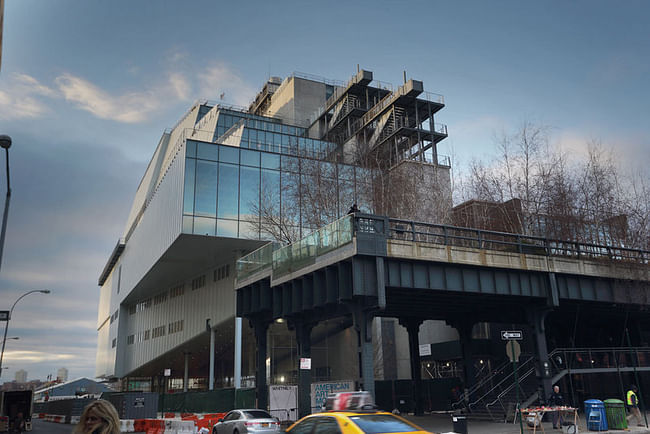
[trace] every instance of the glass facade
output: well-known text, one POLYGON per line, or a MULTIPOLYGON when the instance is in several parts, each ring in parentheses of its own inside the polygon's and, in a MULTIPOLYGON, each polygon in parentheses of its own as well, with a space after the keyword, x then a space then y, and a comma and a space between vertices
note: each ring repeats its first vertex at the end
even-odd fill
POLYGON ((372 187, 371 173, 365 169, 306 158, 283 155, 269 151, 262 151, 219 144, 187 140, 185 170, 183 212, 183 233, 238 238, 274 240, 279 238, 273 230, 273 225, 280 227, 284 225, 296 235, 300 237, 309 233, 345 214, 352 204, 356 202, 363 211, 372 211, 371 191, 372 187))

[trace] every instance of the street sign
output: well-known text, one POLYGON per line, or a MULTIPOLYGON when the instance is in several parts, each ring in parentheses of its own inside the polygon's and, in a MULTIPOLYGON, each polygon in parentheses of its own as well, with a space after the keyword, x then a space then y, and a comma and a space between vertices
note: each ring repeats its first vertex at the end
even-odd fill
POLYGON ((171 376, 171 369, 167 368, 168 369, 164 369, 164 376, 168 377, 171 376))
POLYGON ((502 340, 521 340, 523 339, 523 335, 522 331, 514 331, 502 330, 501 332, 501 336, 502 340))
POLYGON ((429 344, 421 344, 423 345, 419 345, 419 355, 422 356, 431 356, 432 354, 431 349, 431 345, 429 344))
POLYGON ((519 358, 521 353, 521 349, 519 343, 516 341, 511 341, 506 344, 506 353, 509 358, 512 362, 518 361, 519 358))
POLYGON ((300 369, 303 370, 311 370, 311 358, 300 358, 300 369))
POLYGON ((0 321, 7 321, 11 318, 9 318, 10 311, 0 311, 0 321))

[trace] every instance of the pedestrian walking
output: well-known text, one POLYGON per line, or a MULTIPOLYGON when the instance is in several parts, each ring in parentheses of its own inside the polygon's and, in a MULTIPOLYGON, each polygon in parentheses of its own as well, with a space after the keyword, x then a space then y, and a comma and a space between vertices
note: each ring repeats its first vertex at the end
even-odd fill
POLYGON ((627 417, 628 423, 629 425, 632 418, 635 418, 637 422, 637 426, 645 426, 642 421, 641 414, 638 405, 638 399, 637 394, 638 390, 636 385, 631 385, 627 393, 626 403, 630 413, 627 417))

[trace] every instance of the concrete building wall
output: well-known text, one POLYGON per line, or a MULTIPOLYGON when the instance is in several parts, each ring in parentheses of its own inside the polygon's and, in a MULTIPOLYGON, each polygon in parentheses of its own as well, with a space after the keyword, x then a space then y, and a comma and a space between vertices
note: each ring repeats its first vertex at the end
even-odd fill
POLYGON ((267 109, 265 115, 293 121, 296 125, 308 128, 314 120, 309 118, 326 102, 326 84, 293 76, 287 78, 272 96, 271 103, 267 109))
MULTIPOLYGON (((234 320, 235 305, 234 276, 231 271, 229 277, 214 282, 212 268, 198 275, 189 277, 182 281, 174 283, 174 287, 184 287, 183 294, 171 298, 169 288, 151 295, 151 306, 141 311, 130 313, 128 308, 124 310, 126 318, 122 334, 126 336, 133 336, 133 343, 126 343, 123 359, 123 365, 119 375, 122 376, 182 344, 202 334, 206 334, 206 319, 210 319, 211 326, 217 326, 225 322, 234 320), (192 279, 205 277, 205 285, 192 291, 192 279), (164 328, 164 335, 153 338, 153 330, 158 327, 164 328), (167 294, 164 301, 156 304, 156 295, 167 294), (149 338, 145 340, 145 331, 149 331, 149 338), (178 325, 178 321, 182 321, 182 326, 178 325), (169 333, 179 328, 183 329, 169 333)), ((228 265, 230 270, 234 270, 234 262, 228 265)))

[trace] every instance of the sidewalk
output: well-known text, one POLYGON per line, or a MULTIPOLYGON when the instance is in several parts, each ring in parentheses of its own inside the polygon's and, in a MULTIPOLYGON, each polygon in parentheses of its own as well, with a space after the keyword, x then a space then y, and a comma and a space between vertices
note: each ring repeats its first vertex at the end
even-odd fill
MULTIPOLYGON (((429 414, 422 416, 402 416, 425 429, 437 433, 444 433, 453 432, 453 425, 450 414, 429 414)), ((487 421, 468 420, 468 434, 520 434, 520 429, 519 424, 492 422, 487 421)), ((602 431, 599 433, 646 433, 650 434, 650 428, 632 426, 627 430, 616 430, 602 431)), ((553 430, 551 422, 543 422, 543 431, 538 427, 536 433, 560 434, 562 430, 553 430)), ((579 433, 596 433, 586 429, 586 422, 581 415, 579 422, 579 433)), ((531 434, 533 431, 524 424, 524 434, 531 434)))

